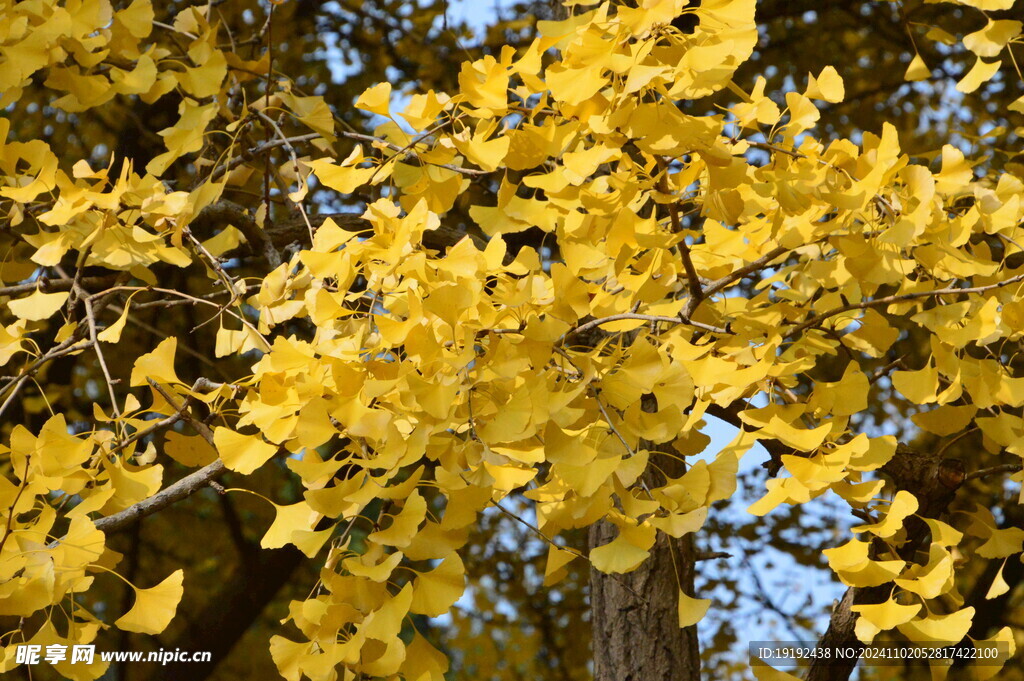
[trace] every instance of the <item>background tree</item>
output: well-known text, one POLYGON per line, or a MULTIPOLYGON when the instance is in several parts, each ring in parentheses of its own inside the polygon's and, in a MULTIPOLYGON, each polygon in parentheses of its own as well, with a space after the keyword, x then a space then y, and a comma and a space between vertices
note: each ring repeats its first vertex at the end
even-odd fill
MULTIPOLYGON (((0 2, 1 206, 5 214, 0 404, 8 445, 0 502, 0 600, 6 672, 34 677, 227 678, 278 671, 286 678, 678 678, 772 674, 747 662, 742 613, 752 601, 802 637, 855 646, 870 639, 955 642, 993 638, 1014 649, 1023 539, 1014 480, 1020 480, 1019 243, 1019 10, 1002 0, 943 3, 758 3, 728 0, 572 6, 569 20, 536 24, 530 12, 559 19, 554 7, 512 6, 479 42, 438 3, 122 3, 0 2), (96 643, 102 649, 212 650, 211 664, 16 666, 13 649, 20 643, 96 643), (835 607, 791 612, 778 603, 757 555, 776 551, 849 587, 835 607), (716 419, 738 429, 731 445, 708 447, 716 419), (595 639, 591 663, 585 632, 589 617, 595 639)), ((808 678, 847 678, 850 668, 816 666, 808 678)), ((911 677, 915 669, 870 668, 863 675, 911 677)))

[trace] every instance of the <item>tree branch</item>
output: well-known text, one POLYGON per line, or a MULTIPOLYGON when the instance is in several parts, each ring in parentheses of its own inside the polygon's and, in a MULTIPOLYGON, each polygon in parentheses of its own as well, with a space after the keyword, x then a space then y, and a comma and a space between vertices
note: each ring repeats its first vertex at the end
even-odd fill
MULTIPOLYGON (((219 459, 188 475, 154 495, 135 504, 124 510, 112 515, 97 519, 94 523, 98 529, 108 533, 115 532, 128 526, 141 518, 156 512, 172 504, 193 494, 209 484, 226 469, 223 462, 219 459)), ((213 434, 209 427, 190 414, 188 402, 178 405, 170 394, 151 379, 147 380, 176 410, 176 414, 187 421, 210 445, 214 446, 213 434)), ((193 386, 194 391, 212 384, 201 377, 193 386)), ((170 419, 164 419, 161 423, 149 429, 135 439, 144 436, 170 419)))
POLYGON ((681 324, 687 324, 699 329, 714 333, 730 334, 730 330, 724 327, 717 327, 681 317, 659 316, 634 313, 622 313, 589 321, 565 333, 560 340, 568 339, 581 334, 607 323, 625 320, 635 320, 656 323, 681 324))
POLYGON ((1024 467, 1020 464, 1003 464, 996 466, 978 470, 965 476, 964 482, 976 479, 979 479, 993 475, 998 475, 1004 473, 1015 473, 1021 471, 1024 467))
POLYGON ((814 326, 831 317, 849 311, 877 307, 897 303, 943 295, 968 294, 982 293, 1001 288, 1024 281, 1024 274, 1020 274, 1004 281, 982 286, 962 288, 952 287, 934 290, 892 295, 881 298, 839 306, 813 317, 798 325, 786 334, 785 339, 789 340, 803 331, 814 326))
POLYGON ((446 163, 429 163, 423 160, 415 151, 407 149, 386 140, 369 135, 354 132, 344 131, 339 131, 338 135, 351 139, 368 143, 372 145, 383 146, 393 151, 398 152, 394 158, 398 156, 407 157, 411 157, 423 163, 450 170, 472 177, 477 177, 493 174, 489 171, 481 170, 467 168, 446 163))
POLYGON ((281 146, 290 146, 294 144, 301 143, 323 138, 320 133, 311 133, 302 135, 272 140, 268 142, 264 142, 252 148, 216 167, 211 173, 207 180, 211 182, 258 156, 281 146))

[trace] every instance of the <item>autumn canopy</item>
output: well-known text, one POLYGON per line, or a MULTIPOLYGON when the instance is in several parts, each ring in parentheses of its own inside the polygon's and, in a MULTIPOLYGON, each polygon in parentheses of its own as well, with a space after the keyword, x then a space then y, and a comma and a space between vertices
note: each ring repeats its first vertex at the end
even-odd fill
MULTIPOLYGON (((803 637, 837 644, 998 642, 1010 657, 1024 621, 999 618, 1024 577, 1019 486, 1024 445, 1024 165, 1020 165, 1022 24, 1011 0, 887 1, 860 15, 866 29, 836 29, 826 59, 802 71, 799 39, 791 64, 774 40, 793 25, 774 22, 781 3, 746 0, 569 2, 540 21, 512 22, 473 49, 405 35, 389 68, 355 73, 335 90, 308 64, 318 29, 302 23, 305 3, 0 0, 0 672, 25 675, 16 646, 96 644, 99 649, 212 648, 219 664, 241 639, 248 648, 217 671, 224 680, 275 668, 285 680, 624 679, 698 679, 702 662, 718 678, 793 679, 747 658, 748 630, 729 628, 730 592, 751 585, 761 569, 733 562, 743 540, 790 554, 831 581, 837 605, 794 616, 803 637), (871 20, 888 21, 896 43, 888 69, 859 47, 871 20), (670 661, 640 658, 655 636, 670 661), (848 104, 852 88, 889 108, 848 104), (775 545, 796 526, 822 530, 775 545), (730 440, 712 446, 709 431, 728 427, 730 440), (880 99, 870 82, 896 80, 880 99)), ((111 663, 39 665, 31 678, 99 679, 111 663)), ((428 24, 379 3, 444 43, 440 2, 423 8, 428 24)), ((847 678, 852 669, 810 667, 808 679, 847 678)), ((142 665, 117 678, 164 679, 142 665)), ((1001 673, 992 663, 972 670, 978 680, 1001 673)))

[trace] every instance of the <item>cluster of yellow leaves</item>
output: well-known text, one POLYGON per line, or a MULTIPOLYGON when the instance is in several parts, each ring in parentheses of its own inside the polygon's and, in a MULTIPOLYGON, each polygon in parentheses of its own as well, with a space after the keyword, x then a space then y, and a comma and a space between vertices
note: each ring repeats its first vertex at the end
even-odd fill
MULTIPOLYGON (((1008 48, 1012 44, 1020 44, 1024 39, 1024 22, 1015 19, 993 18, 987 13, 1013 9, 1014 0, 925 0, 931 3, 937 2, 963 5, 975 9, 985 21, 985 25, 979 29, 958 37, 937 26, 929 26, 924 38, 948 46, 961 45, 975 55, 975 63, 962 76, 956 85, 956 90, 963 94, 973 93, 985 83, 996 77, 1002 67, 1001 60, 1004 52, 1012 64, 1015 59, 1008 48)), ((932 71, 915 47, 915 55, 905 71, 904 78, 908 81, 920 81, 932 77, 932 71)), ((1024 93, 1008 107, 1011 111, 1024 112, 1024 93)), ((1018 80, 1020 76, 1019 68, 1015 66, 1018 80)))
MULTIPOLYGON (((756 90, 731 112, 743 126, 773 125, 782 149, 767 166, 752 166, 744 155, 747 145, 724 136, 725 118, 684 115, 673 100, 695 98, 722 87, 754 42, 752 3, 702 3, 697 34, 686 37, 661 28, 683 3, 660 2, 638 9, 602 7, 559 24, 546 24, 532 47, 463 65, 457 96, 418 95, 401 118, 421 131, 442 114, 453 122, 428 138, 413 138, 392 121, 375 131, 401 148, 415 148, 419 165, 394 155, 379 166, 359 153, 339 165, 320 160, 309 165, 323 184, 344 193, 391 175, 399 201, 380 200, 365 211, 374 233, 364 240, 327 222, 306 250, 268 279, 261 294, 267 325, 307 315, 319 330, 311 341, 281 338, 253 370, 260 388, 244 399, 240 426, 254 424, 275 444, 307 453, 340 430, 363 445, 344 461, 370 470, 308 494, 313 511, 348 519, 368 503, 364 474, 381 487, 410 485, 399 473, 427 458, 448 505, 439 523, 404 507, 392 526, 369 540, 397 551, 428 536, 439 557, 465 540, 460 531, 484 505, 525 487, 545 537, 607 519, 619 528, 619 537, 589 554, 594 567, 613 574, 634 570, 645 560, 659 530, 675 537, 699 530, 711 504, 732 494, 738 460, 758 437, 779 441, 795 451, 781 461, 791 476, 769 481, 769 492, 750 512, 763 514, 779 503, 803 503, 832 489, 858 510, 877 504, 883 482, 862 476, 883 466, 896 451, 893 438, 846 437, 850 416, 865 409, 871 384, 854 364, 837 384, 820 384, 807 404, 773 405, 740 413, 751 429, 710 462, 697 460, 682 477, 653 488, 641 482, 650 455, 641 441, 693 456, 704 446, 697 433, 706 409, 785 384, 838 346, 816 330, 790 342, 789 333, 822 314, 825 326, 844 333, 844 341, 870 358, 884 355, 897 334, 874 310, 832 318, 835 309, 895 285, 894 311, 936 331, 936 342, 963 368, 973 361, 961 350, 1017 334, 996 312, 1014 293, 999 286, 964 303, 923 309, 919 302, 956 277, 998 282, 999 261, 962 247, 973 232, 1018 234, 1020 181, 1007 176, 993 189, 972 185, 969 165, 953 147, 944 148, 940 172, 909 163, 891 126, 857 146, 844 140, 824 145, 804 136, 819 116, 812 100, 841 101, 843 84, 831 67, 811 79, 804 93, 787 93, 784 113, 756 90), (696 193, 702 201, 704 242, 689 247, 694 266, 707 281, 735 282, 733 273, 779 248, 803 256, 798 264, 779 268, 758 297, 706 300, 687 324, 682 237, 649 209, 673 200, 668 194, 696 193), (495 207, 473 206, 469 212, 491 240, 482 252, 466 239, 439 258, 417 245, 469 183, 441 165, 464 161, 485 171, 508 167, 495 207), (542 255, 526 247, 509 260, 500 235, 536 227, 555 236, 562 260, 546 268, 542 255), (599 324, 606 332, 633 333, 632 344, 615 335, 598 346, 578 342, 580 327, 599 324), (950 224, 945 203, 966 191, 980 200, 950 224), (558 47, 561 59, 542 70, 541 54, 558 47), (695 340, 693 327, 729 330, 695 340), (366 292, 347 293, 356 276, 366 280, 366 292), (640 408, 644 395, 654 395, 656 409, 640 408), (368 314, 354 313, 370 297, 368 314), (519 121, 497 124, 518 111, 519 121)), ((953 562, 941 543, 925 565, 873 561, 865 555, 835 562, 870 575, 852 584, 891 582, 926 599, 948 593, 953 562)), ((957 640, 968 617, 925 616, 905 622, 914 640, 957 640)), ((883 538, 897 533, 917 502, 901 491, 880 524, 861 528, 883 538)), ((356 105, 390 117, 387 85, 369 90, 356 105)), ((700 620, 710 602, 680 594, 680 625, 700 620)), ((555 578, 573 554, 551 545, 547 575, 555 578)), ((307 630, 309 665, 333 649, 307 630)), ((351 669, 377 674, 365 661, 348 652, 351 669)), ((365 647, 361 625, 344 644, 365 647)), ((869 640, 873 620, 865 613, 861 633, 869 640)), ((298 663, 287 672, 320 678, 298 663)), ((401 652, 383 654, 401 666, 401 652)))
MULTIPOLYGON (((0 615, 28 618, 38 611, 54 608, 64 614, 63 618, 51 617, 29 640, 8 639, 0 663, 0 671, 9 672, 15 665, 15 645, 26 643, 43 645, 60 644, 70 646, 92 643, 100 631, 111 627, 75 600, 75 596, 88 591, 97 575, 114 570, 122 555, 105 546, 105 537, 90 518, 91 512, 106 515, 120 511, 156 493, 161 487, 164 466, 157 464, 141 465, 130 462, 130 451, 117 452, 111 431, 97 430, 90 439, 71 435, 63 416, 57 415, 47 421, 37 437, 18 425, 3 451, 17 477, 14 482, 0 477, 0 504, 6 529, 0 549, 0 615), (68 512, 58 515, 54 502, 61 504, 73 498, 81 500, 68 512)), ((180 569, 152 588, 132 586, 136 595, 133 606, 112 624, 123 632, 160 633, 172 619, 182 594, 183 573, 180 569)), ((98 658, 91 664, 58 663, 57 670, 68 678, 79 680, 99 678, 109 665, 98 658)), ((143 421, 130 418, 139 427, 143 421)))
MULTIPOLYGON (((841 581, 851 586, 895 585, 886 603, 859 607, 862 640, 894 628, 912 641, 957 641, 971 624, 970 607, 942 615, 926 605, 941 597, 957 601, 953 574, 962 534, 934 518, 925 562, 877 557, 870 544, 900 541, 919 502, 907 491, 884 500, 877 472, 897 451, 894 438, 851 433, 850 421, 872 398, 866 365, 885 356, 898 337, 897 319, 933 332, 928 364, 892 375, 891 385, 915 405, 937 405, 914 422, 936 435, 954 435, 977 423, 991 445, 1021 456, 1022 418, 1008 410, 975 418, 981 408, 1024 406, 1024 380, 971 350, 1022 337, 1022 311, 1014 284, 1024 279, 1004 261, 1022 237, 1021 180, 975 181, 970 161, 951 145, 940 150, 937 169, 904 155, 895 128, 825 143, 812 137, 820 103, 843 100, 844 82, 830 66, 776 104, 760 79, 748 91, 731 80, 758 40, 753 0, 650 0, 637 7, 607 3, 562 22, 543 22, 532 45, 462 64, 458 92, 415 94, 402 112, 392 112, 389 84, 368 89, 355 105, 389 119, 376 130, 375 154, 358 147, 346 158, 297 159, 292 200, 301 203, 309 176, 340 194, 388 183, 388 194, 365 208, 371 232, 350 232, 327 219, 309 245, 267 275, 236 316, 245 327, 218 333, 217 356, 258 352, 249 377, 207 393, 191 391, 174 373, 175 341, 169 338, 136 362, 131 388, 160 384, 147 408, 131 395, 116 418, 95 414, 111 426, 73 437, 59 415, 37 436, 16 429, 8 453, 14 481, 0 477, 0 510, 9 526, 0 554, 0 614, 25 616, 70 599, 117 562, 88 514, 110 515, 160 490, 163 467, 140 460, 113 432, 142 431, 148 418, 176 413, 165 394, 202 401, 224 418, 212 433, 214 453, 194 436, 168 435, 166 454, 190 467, 218 458, 231 471, 247 476, 279 457, 304 488, 303 500, 276 508, 263 548, 294 547, 326 560, 314 593, 288 611, 303 639, 274 636, 270 650, 284 678, 329 681, 363 676, 442 681, 448 662, 420 635, 407 636, 409 615, 443 615, 464 593, 462 548, 480 513, 516 492, 535 503, 538 532, 551 542, 545 581, 556 583, 575 554, 555 546, 559 533, 605 520, 619 528, 617 538, 586 556, 603 573, 628 573, 642 565, 660 532, 676 538, 701 530, 711 505, 733 495, 740 458, 761 438, 793 450, 750 512, 757 515, 833 492, 859 512, 882 514, 826 557, 841 581), (467 207, 488 241, 481 249, 468 237, 441 254, 422 244, 479 176, 499 171, 495 204, 467 207), (712 459, 699 458, 709 440, 700 432, 710 407, 735 410, 746 429, 712 459), (844 352, 857 355, 837 381, 819 382, 803 400, 783 400, 820 361, 844 352), (683 104, 728 87, 743 101, 717 115, 693 115, 683 104), (503 236, 530 229, 550 235, 547 252, 525 247, 511 253, 503 236), (651 456, 685 457, 685 474, 651 478, 651 456), (357 545, 348 529, 379 508, 373 530, 357 545), (60 532, 51 496, 77 497, 60 532), (683 11, 697 15, 695 32, 683 35, 668 23, 683 11), (304 339, 280 330, 306 318, 316 331, 304 339), (1005 252, 995 252, 984 237, 1006 240, 1005 252), (768 128, 767 143, 740 137, 768 128), (755 394, 770 397, 766 407, 748 405, 755 394), (739 286, 747 275, 760 278, 752 290, 739 286)), ((182 267, 229 248, 220 242, 201 249, 188 238, 187 223, 219 197, 224 185, 212 180, 189 192, 168 190, 158 177, 178 159, 201 150, 205 131, 219 114, 230 68, 254 70, 217 48, 216 28, 198 8, 179 13, 173 29, 188 40, 189 65, 142 41, 149 35, 153 9, 143 0, 115 13, 105 0, 59 3, 39 1, 2 4, 0 101, 10 102, 26 79, 42 69, 68 112, 96 106, 119 94, 153 98, 180 88, 179 123, 162 132, 167 148, 140 176, 126 168, 117 178, 79 162, 68 176, 44 142, 4 142, 0 150, 1 195, 15 224, 31 201, 49 202, 37 221, 47 227, 27 237, 34 266, 55 267, 67 252, 156 286, 147 266, 161 261, 182 267)), ((0 360, 37 352, 26 336, 59 314, 71 293, 36 289, 6 304, 11 320, 0 334, 0 360)), ((181 595, 181 572, 146 590, 115 626, 152 634, 165 628, 181 595)), ((964 92, 993 74, 988 63, 1021 29, 999 23, 963 40, 980 58, 964 92)), ((1001 530, 979 510, 972 525, 979 558, 1003 559, 1020 552, 1023 536, 1001 530)), ((334 123, 323 101, 283 91, 272 100, 330 142, 334 123)), ((74 605, 66 627, 47 624, 32 641, 89 641, 106 624, 74 605)), ((680 626, 700 620, 712 602, 679 592, 680 626)), ((68 324, 57 338, 78 353, 89 344, 82 330, 68 324)), ((228 134, 261 114, 255 106, 231 119, 228 134)), ((117 342, 125 317, 91 342, 117 342)), ((74 667, 75 678, 96 678, 104 669, 74 667)))

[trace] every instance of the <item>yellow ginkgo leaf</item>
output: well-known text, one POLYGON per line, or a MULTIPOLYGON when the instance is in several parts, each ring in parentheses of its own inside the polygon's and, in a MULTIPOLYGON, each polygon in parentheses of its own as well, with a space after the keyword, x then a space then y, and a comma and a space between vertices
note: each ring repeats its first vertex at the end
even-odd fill
POLYGON ((870 543, 852 539, 843 545, 832 549, 827 549, 822 552, 826 557, 830 567, 845 585, 861 587, 876 586, 890 581, 899 574, 906 564, 903 560, 877 561, 869 559, 870 543))
POLYGON ((923 643, 944 643, 948 644, 958 642, 965 636, 970 628, 975 610, 972 606, 950 614, 941 616, 931 615, 925 618, 898 625, 898 630, 911 641, 923 643))
POLYGON ((356 101, 355 106, 369 112, 378 114, 384 116, 390 116, 390 103, 392 88, 390 82, 383 82, 369 88, 362 93, 356 101))
POLYGON ((851 529, 856 532, 868 531, 880 537, 887 538, 892 536, 903 527, 903 521, 918 510, 918 502, 915 496, 906 490, 901 490, 896 493, 885 517, 877 523, 857 526, 851 529))
POLYGON ((780 504, 789 501, 789 495, 786 489, 784 479, 778 478, 770 478, 766 482, 767 491, 761 498, 753 503, 747 508, 747 512, 758 517, 766 515, 780 504))
POLYGON ((308 659, 314 644, 304 641, 294 642, 279 635, 275 635, 270 638, 269 645, 270 654, 280 674, 288 681, 299 681, 303 674, 301 665, 308 659))
POLYGON ((344 194, 351 194, 354 190, 367 182, 374 176, 376 168, 362 168, 338 166, 325 159, 311 161, 307 164, 312 168, 318 179, 327 187, 344 194))
POLYGON ((608 574, 618 574, 627 573, 637 568, 649 555, 649 549, 653 546, 655 539, 655 528, 647 523, 640 526, 628 527, 620 527, 619 536, 607 544, 591 549, 589 557, 592 564, 598 571, 608 574))
POLYGON ((647 520, 652 526, 673 537, 679 538, 689 533, 697 532, 704 524, 707 517, 708 507, 702 506, 686 513, 671 513, 663 517, 652 517, 647 520))
POLYGON ((368 540, 384 545, 405 548, 411 543, 426 515, 426 502, 417 489, 406 500, 402 510, 396 515, 392 517, 392 521, 389 527, 375 532, 368 536, 368 540))
POLYGON ((374 565, 366 565, 357 557, 346 558, 343 562, 343 567, 351 574, 358 577, 363 577, 375 582, 386 582, 394 570, 403 558, 403 554, 399 551, 388 555, 385 559, 374 565))
POLYGON ((114 16, 115 20, 126 28, 135 38, 144 38, 149 36, 153 28, 154 11, 151 2, 147 0, 133 0, 129 6, 116 12, 114 16))
POLYGON ((915 55, 909 64, 904 74, 904 80, 913 82, 927 79, 931 75, 931 71, 926 64, 920 54, 915 53, 915 55))
POLYGON ((306 501, 301 501, 294 504, 286 505, 273 504, 276 511, 275 519, 262 538, 260 544, 261 548, 268 549, 281 548, 290 543, 295 544, 293 533, 312 531, 322 516, 311 508, 306 501))
POLYGON ((1016 643, 1013 629, 1007 626, 1002 628, 993 636, 986 639, 973 639, 974 646, 979 652, 977 657, 981 660, 986 660, 985 664, 974 664, 971 670, 975 681, 985 681, 997 675, 1002 669, 1007 661, 1014 657, 1016 650, 1016 643))
POLYGON ((947 585, 953 573, 953 555, 940 544, 933 542, 930 548, 929 561, 925 566, 916 565, 900 578, 893 580, 897 585, 904 589, 927 599, 935 598, 945 591, 947 585))
POLYGON ((928 526, 931 533, 931 541, 945 547, 957 546, 963 537, 962 533, 946 523, 935 519, 925 518, 924 521, 928 526))
POLYGON ((1006 560, 1004 560, 984 597, 987 599, 991 599, 996 598, 1008 592, 1010 588, 1004 578, 1003 573, 1006 564, 1006 560))
POLYGON ((188 467, 205 466, 217 459, 217 451, 200 435, 186 435, 173 430, 168 430, 163 450, 166 454, 179 463, 188 467))
POLYGON ((462 560, 457 553, 451 553, 433 570, 421 573, 417 576, 410 611, 432 617, 436 617, 446 613, 463 594, 465 587, 465 570, 462 560))
POLYGON ((800 677, 793 675, 781 670, 776 669, 766 663, 764 664, 752 664, 752 670, 757 681, 800 681, 800 677))
POLYGON ((907 398, 918 404, 926 404, 934 401, 939 387, 937 370, 933 367, 929 366, 920 370, 912 371, 899 371, 893 372, 891 379, 894 387, 907 398))
POLYGON ((880 630, 885 631, 911 620, 921 609, 921 604, 901 605, 891 598, 880 604, 863 604, 851 606, 851 611, 858 613, 880 630))
POLYGON ((402 628, 403 620, 409 612, 413 597, 413 587, 411 583, 406 583, 396 595, 387 598, 381 607, 367 616, 364 620, 361 629, 365 636, 379 641, 386 642, 397 637, 402 628))
POLYGON ((175 373, 174 360, 177 344, 177 337, 170 336, 159 343, 154 350, 139 357, 136 361, 132 370, 130 381, 132 387, 148 385, 148 378, 160 384, 178 384, 182 383, 175 373))
POLYGON ((135 593, 135 601, 131 609, 114 623, 120 630, 153 635, 160 633, 165 629, 174 616, 183 593, 183 570, 179 569, 170 575, 158 585, 147 589, 141 589, 133 586, 135 593))
POLYGON ((845 90, 843 80, 833 66, 826 66, 818 76, 809 75, 809 83, 805 94, 808 98, 823 100, 832 103, 842 102, 845 96, 845 90))
POLYGON ((697 599, 689 596, 680 589, 678 592, 678 621, 681 628, 692 626, 701 620, 707 612, 711 603, 711 599, 697 599))
POLYGON ((131 299, 135 295, 134 293, 128 299, 125 304, 122 312, 116 321, 105 329, 97 334, 97 339, 102 342, 114 343, 118 343, 122 334, 129 316, 131 299))
POLYGON ((217 427, 214 431, 214 444, 221 459, 227 468, 243 474, 250 474, 271 458, 277 451, 277 447, 266 442, 259 435, 245 435, 224 427, 217 427))
POLYGON ((979 57, 972 68, 968 72, 957 84, 956 88, 959 92, 966 93, 970 93, 976 90, 985 82, 991 79, 999 69, 1000 63, 998 60, 990 62, 986 62, 979 57))
POLYGON ((544 585, 549 587, 561 580, 567 573, 566 567, 576 556, 576 554, 565 549, 560 548, 553 544, 549 545, 547 558, 545 566, 544 585))
POLYGON ((1023 24, 1019 21, 1006 19, 1000 20, 994 20, 990 19, 984 28, 966 35, 963 40, 964 46, 980 57, 996 57, 1004 48, 1010 40, 1020 35, 1023 24))
POLYGON ((978 547, 976 554, 989 559, 1006 557, 1021 552, 1024 541, 1024 529, 1013 527, 992 530, 990 535, 985 543, 978 547))
POLYGON ((406 648, 406 655, 402 667, 403 678, 420 681, 444 681, 449 665, 447 657, 417 632, 406 648))
POLYGON ((49 318, 62 307, 69 297, 69 292, 43 293, 39 289, 26 297, 8 302, 8 310, 16 317, 29 321, 40 321, 49 318))
POLYGON ((812 429, 797 428, 789 422, 777 416, 772 415, 766 426, 762 428, 760 432, 774 439, 778 439, 789 447, 802 451, 811 451, 820 446, 831 430, 831 425, 825 424, 812 429))

